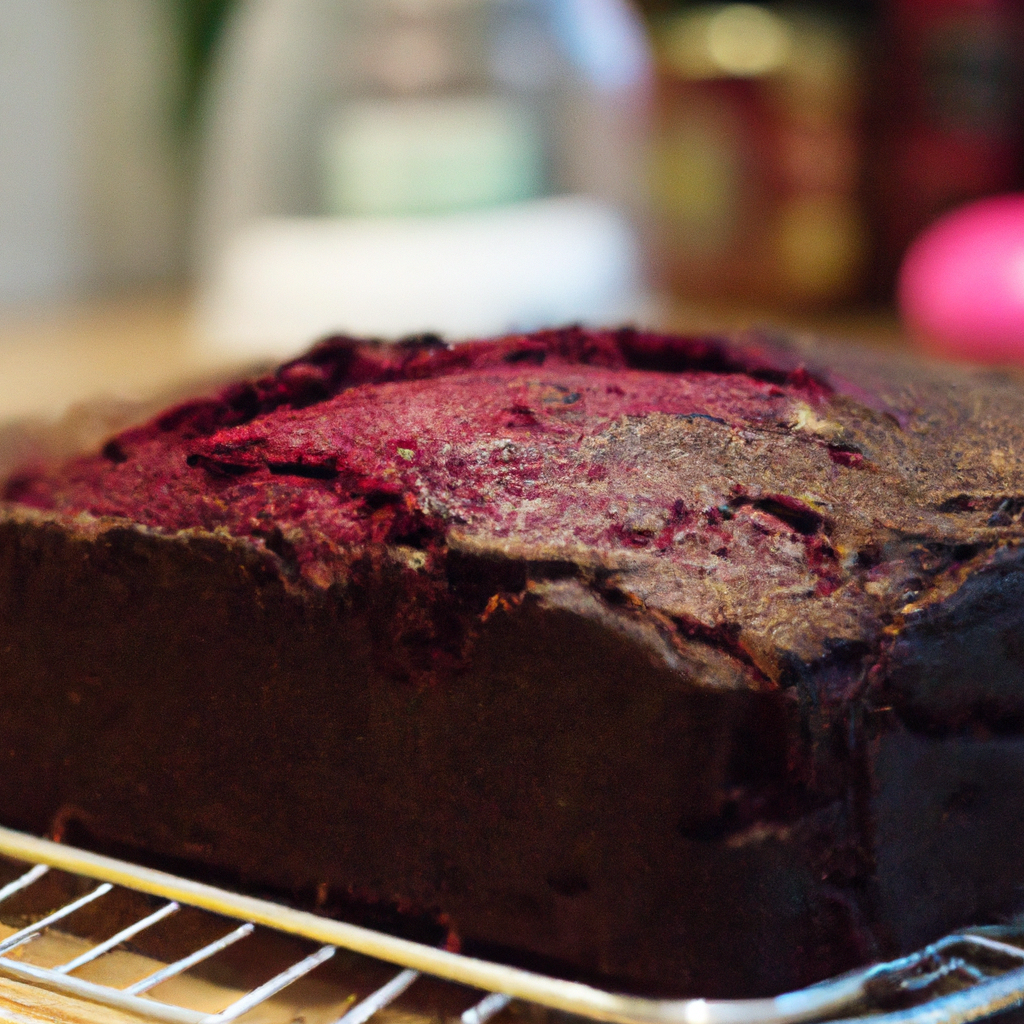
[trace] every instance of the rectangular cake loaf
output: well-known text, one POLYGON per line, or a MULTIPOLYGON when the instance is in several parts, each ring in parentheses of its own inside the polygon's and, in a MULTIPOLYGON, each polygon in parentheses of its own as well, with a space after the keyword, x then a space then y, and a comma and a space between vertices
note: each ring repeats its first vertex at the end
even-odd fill
POLYGON ((895 361, 876 369, 849 355, 823 366, 796 349, 752 337, 738 342, 571 329, 449 348, 432 338, 393 347, 333 338, 273 374, 176 408, 61 466, 28 466, 7 481, 0 520, 0 823, 348 914, 361 906, 434 921, 463 949, 636 991, 729 998, 773 994, 914 948, 956 926, 1000 921, 1024 910, 1024 392, 1017 382, 895 361))

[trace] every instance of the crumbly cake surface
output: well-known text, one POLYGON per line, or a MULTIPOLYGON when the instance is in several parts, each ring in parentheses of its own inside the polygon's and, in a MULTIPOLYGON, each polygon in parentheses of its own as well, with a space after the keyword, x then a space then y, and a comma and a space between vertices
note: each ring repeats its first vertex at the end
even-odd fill
POLYGON ((571 565, 591 574, 601 588, 643 609, 667 636, 706 637, 735 657, 742 686, 774 685, 789 657, 811 662, 838 641, 871 642, 903 618, 955 589, 966 565, 1018 536, 1024 489, 1024 433, 1016 384, 940 372, 881 375, 856 364, 848 375, 807 367, 798 353, 748 341, 745 345, 638 333, 566 330, 450 349, 432 340, 396 348, 334 340, 264 379, 231 387, 216 397, 180 407, 56 471, 26 472, 7 484, 7 499, 66 516, 116 517, 163 531, 225 531, 273 552, 295 585, 323 589, 346 581, 367 550, 388 547, 423 575, 437 575, 446 552, 571 565))

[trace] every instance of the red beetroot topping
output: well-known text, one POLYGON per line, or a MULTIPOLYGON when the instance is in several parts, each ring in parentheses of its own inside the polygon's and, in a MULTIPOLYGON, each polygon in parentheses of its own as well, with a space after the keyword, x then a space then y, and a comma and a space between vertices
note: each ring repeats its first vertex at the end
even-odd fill
MULTIPOLYGON (((631 331, 599 332, 568 329, 449 348, 434 338, 396 346, 331 339, 266 378, 231 386, 213 398, 185 404, 110 441, 99 455, 76 459, 56 474, 27 474, 8 484, 7 499, 62 513, 119 516, 164 531, 195 527, 262 539, 303 565, 345 547, 376 543, 416 543, 448 525, 486 524, 496 537, 559 536, 563 541, 605 549, 646 547, 663 552, 699 512, 713 532, 718 558, 732 541, 738 522, 717 523, 672 490, 671 480, 648 481, 642 467, 605 461, 589 442, 624 417, 704 417, 730 427, 787 422, 795 402, 818 404, 830 389, 797 365, 781 365, 780 357, 704 339, 680 338, 631 331)), ((765 509, 741 504, 735 518, 766 517, 765 509)), ((768 513, 775 526, 754 531, 752 538, 792 526, 768 513)))

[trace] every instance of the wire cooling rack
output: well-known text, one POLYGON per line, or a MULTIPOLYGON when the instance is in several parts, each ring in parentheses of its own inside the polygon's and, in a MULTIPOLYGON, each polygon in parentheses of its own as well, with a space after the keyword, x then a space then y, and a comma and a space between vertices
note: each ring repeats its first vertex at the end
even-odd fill
POLYGON ((332 1024, 364 1024, 382 1011, 416 1014, 415 992, 431 989, 429 1017, 479 1024, 526 1004, 616 1024, 787 1024, 858 1019, 873 1024, 966 1024, 1024 1003, 1024 928, 977 928, 953 934, 912 955, 774 998, 743 1000, 657 1000, 627 996, 461 955, 209 886, 0 828, 0 858, 9 880, 0 886, 0 916, 7 934, 0 938, 0 975, 171 1024, 220 1024, 236 1020, 270 1020, 265 1011, 288 995, 288 1016, 332 1024), (175 982, 189 977, 205 983, 227 1005, 199 1008, 175 997, 175 982), (114 982, 99 969, 121 956, 122 976, 114 982), (126 960, 138 977, 123 973, 126 960))

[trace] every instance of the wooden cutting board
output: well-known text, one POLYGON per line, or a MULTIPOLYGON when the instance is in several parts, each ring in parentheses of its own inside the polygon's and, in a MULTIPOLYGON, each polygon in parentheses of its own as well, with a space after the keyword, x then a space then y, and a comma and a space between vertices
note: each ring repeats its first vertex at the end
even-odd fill
MULTIPOLYGON (((0 975, 0 1024, 35 1024, 42 1021, 58 1024, 137 1024, 150 1018, 107 1007, 0 975)), ((243 1024, 333 1024, 366 993, 368 978, 357 981, 358 993, 339 986, 337 978, 318 977, 314 972, 240 1018, 243 1024)), ((473 996, 469 991, 435 979, 421 978, 406 997, 376 1013, 371 1024, 454 1024, 473 996)), ((215 983, 192 974, 173 978, 151 991, 163 1001, 208 1013, 217 1013, 243 995, 246 990, 215 983)), ((124 987, 162 967, 162 962, 119 948, 74 972, 76 977, 114 987, 124 987)), ((53 967, 65 963, 92 947, 92 943, 52 928, 36 940, 5 955, 14 960, 23 959, 40 967, 53 967)), ((493 1020, 495 1024, 550 1024, 545 1010, 516 1002, 493 1020)), ((257 972, 267 978, 279 969, 269 963, 264 971, 255 964, 257 972)), ((0 940, 15 930, 0 924, 0 940)), ((393 973, 398 969, 377 964, 377 968, 393 973)))
POLYGON ((43 1021, 49 1024, 140 1024, 144 1019, 138 1016, 48 991, 35 986, 0 977, 0 1023, 5 1024, 38 1024, 43 1021))

